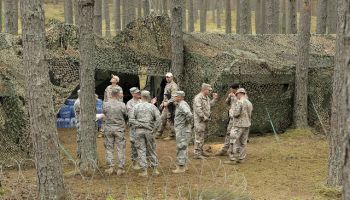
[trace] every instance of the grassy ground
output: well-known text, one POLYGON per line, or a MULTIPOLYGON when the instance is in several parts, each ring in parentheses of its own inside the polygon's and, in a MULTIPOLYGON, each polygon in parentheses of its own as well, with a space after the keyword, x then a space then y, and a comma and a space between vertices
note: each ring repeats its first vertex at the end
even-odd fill
MULTIPOLYGON (((137 177, 137 172, 131 169, 131 162, 128 155, 127 166, 127 174, 121 177, 96 174, 93 178, 84 180, 79 176, 65 178, 68 190, 74 199, 84 199, 89 196, 93 199, 128 199, 198 199, 200 195, 204 199, 243 199, 247 198, 259 200, 279 200, 283 199, 290 200, 316 200, 339 199, 339 193, 335 190, 322 187, 326 176, 328 146, 324 138, 307 131, 297 130, 299 131, 289 131, 281 136, 277 142, 273 136, 257 137, 252 137, 248 146, 248 156, 246 162, 235 166, 221 164, 227 157, 211 157, 204 161, 191 159, 193 147, 191 145, 189 153, 190 157, 189 171, 183 175, 174 175, 170 173, 175 166, 175 142, 157 140, 157 150, 160 161, 161 176, 157 177, 143 178, 137 177)), ((24 193, 23 184, 35 186, 35 173, 33 169, 22 171, 21 175, 16 169, 5 172, 7 178, 3 183, 5 196, 11 194, 12 187, 12 194, 20 194, 19 188, 24 193)), ((59 136, 61 142, 70 153, 74 155, 76 146, 75 141, 75 130, 59 130, 59 136)), ((105 151, 103 145, 103 139, 98 138, 98 155, 102 172, 106 167, 104 157, 105 151)), ((207 143, 206 148, 210 146, 212 155, 221 147, 223 138, 218 138, 216 142, 207 143)), ((65 170, 66 174, 73 169, 73 165, 69 163, 66 156, 64 156, 65 170)), ((131 147, 127 141, 127 156, 131 147)))

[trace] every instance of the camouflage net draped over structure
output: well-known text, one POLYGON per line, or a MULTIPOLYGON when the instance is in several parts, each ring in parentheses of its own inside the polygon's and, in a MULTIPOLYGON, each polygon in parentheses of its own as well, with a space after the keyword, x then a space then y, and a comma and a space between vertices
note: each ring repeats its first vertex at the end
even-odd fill
MULTIPOLYGON (((191 104, 193 97, 199 92, 201 84, 205 82, 213 85, 215 91, 221 96, 220 100, 213 109, 212 122, 210 128, 210 135, 223 135, 226 131, 226 125, 228 120, 227 107, 224 102, 227 95, 228 87, 233 82, 239 83, 247 89, 249 97, 254 105, 252 132, 261 133, 273 132, 273 128, 278 132, 282 132, 292 125, 294 89, 294 75, 297 56, 296 45, 297 35, 242 35, 206 33, 184 34, 185 52, 185 72, 183 88, 187 95, 186 100, 191 104)), ((129 24, 126 29, 113 39, 96 38, 97 51, 94 55, 96 68, 99 73, 111 71, 121 73, 140 75, 145 73, 149 76, 163 76, 170 69, 171 57, 170 30, 170 22, 168 18, 163 16, 150 16, 143 19, 139 19, 129 24)), ((27 112, 23 104, 25 100, 23 78, 24 74, 21 62, 21 47, 19 38, 4 34, 0 34, 0 99, 0 140, 1 144, 0 157, 5 157, 28 146, 27 112), (26 145, 20 142, 27 141, 26 145), (15 147, 16 151, 10 148, 15 147)), ((79 59, 77 29, 74 25, 65 25, 56 21, 51 21, 47 28, 47 58, 50 70, 50 77, 54 93, 55 108, 56 112, 64 102, 79 86, 79 59)), ((327 131, 329 127, 331 91, 335 46, 335 36, 313 36, 311 42, 311 51, 309 81, 309 124, 321 131, 327 131)))

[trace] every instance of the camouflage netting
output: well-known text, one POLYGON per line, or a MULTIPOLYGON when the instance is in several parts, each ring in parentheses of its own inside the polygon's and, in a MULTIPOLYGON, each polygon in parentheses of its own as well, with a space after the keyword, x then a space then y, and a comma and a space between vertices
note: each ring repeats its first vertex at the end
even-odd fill
MULTIPOLYGON (((185 80, 182 88, 187 94, 187 98, 189 102, 199 91, 201 83, 206 82, 212 84, 221 97, 219 102, 213 109, 213 122, 210 129, 212 135, 225 134, 227 119, 227 107, 224 102, 230 84, 234 82, 240 83, 249 93, 249 97, 254 105, 252 132, 263 133, 272 132, 272 124, 277 132, 282 132, 292 124, 294 89, 294 75, 297 56, 295 44, 298 36, 292 35, 230 35, 210 33, 188 33, 184 35, 185 45, 185 80)), ((130 23, 124 31, 116 37, 111 39, 96 38, 96 44, 97 50, 94 58, 97 73, 104 73, 115 72, 136 75, 146 74, 150 77, 164 76, 165 72, 169 71, 171 62, 170 21, 166 16, 150 16, 130 23)), ((19 38, 4 34, 0 34, 0 91, 1 101, 0 112, 1 148, 11 148, 7 143, 10 139, 14 145, 22 146, 21 140, 26 137, 27 114, 22 102, 24 102, 24 89, 20 42, 19 38), (12 111, 18 109, 22 111, 16 113, 12 111)), ((48 53, 47 57, 50 70, 50 77, 54 90, 55 110, 57 111, 64 102, 79 86, 79 66, 78 37, 77 27, 70 25, 65 25, 57 21, 51 21, 47 27, 47 41, 48 53)), ((328 130, 329 125, 332 76, 335 47, 335 36, 313 36, 311 40, 311 51, 309 79, 309 120, 310 124, 321 131, 328 130)), ((150 88, 160 87, 157 85, 150 88)))

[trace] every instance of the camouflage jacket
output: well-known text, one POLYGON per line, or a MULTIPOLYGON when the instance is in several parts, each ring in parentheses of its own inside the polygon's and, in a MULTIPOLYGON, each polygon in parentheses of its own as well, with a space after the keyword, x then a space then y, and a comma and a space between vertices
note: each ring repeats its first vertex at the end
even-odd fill
POLYGON ((142 101, 141 103, 136 104, 133 111, 130 116, 129 123, 137 128, 142 128, 147 129, 151 131, 155 131, 159 127, 160 123, 160 113, 157 107, 150 103, 142 101))
POLYGON ((253 107, 251 102, 247 99, 243 99, 236 102, 236 103, 232 109, 230 109, 230 118, 233 119, 233 126, 238 127, 250 127, 251 125, 251 118, 253 107))
POLYGON ((169 100, 167 96, 169 95, 171 96, 175 94, 176 92, 177 90, 178 92, 178 85, 173 81, 171 82, 166 84, 166 85, 164 89, 164 97, 163 102, 168 101, 166 100, 173 101, 173 100, 172 96, 169 100))
POLYGON ((174 123, 175 129, 178 129, 189 128, 192 126, 193 116, 190 107, 187 102, 183 101, 182 101, 177 104, 177 105, 175 113, 175 118, 174 123))
POLYGON ((126 107, 124 103, 117 100, 111 99, 109 101, 104 103, 103 108, 103 112, 105 115, 105 124, 112 125, 120 126, 121 127, 125 127, 125 121, 127 118, 127 112, 126 107))
MULTIPOLYGON (((123 90, 119 85, 113 86, 114 85, 110 85, 105 89, 104 96, 104 102, 108 102, 111 98, 111 93, 113 89, 117 89, 120 90, 120 93, 123 94, 123 90)), ((121 97, 119 101, 123 101, 123 100, 121 97)))
POLYGON ((204 120, 204 118, 210 119, 211 111, 211 106, 213 106, 216 102, 216 100, 215 99, 211 100, 208 96, 204 96, 203 93, 199 93, 194 97, 193 104, 194 120, 204 120))
POLYGON ((126 106, 129 117, 130 118, 134 109, 135 105, 137 105, 137 104, 142 102, 140 99, 136 101, 132 98, 132 99, 127 102, 126 106))

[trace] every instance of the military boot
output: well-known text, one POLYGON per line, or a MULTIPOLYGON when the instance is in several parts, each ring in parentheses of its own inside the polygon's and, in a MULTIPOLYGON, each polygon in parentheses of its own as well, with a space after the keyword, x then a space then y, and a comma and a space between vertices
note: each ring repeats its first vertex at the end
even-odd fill
POLYGON ((162 137, 162 133, 158 132, 157 131, 155 138, 156 139, 161 139, 162 137))
POLYGON ((222 149, 216 153, 215 156, 223 156, 227 155, 227 151, 226 151, 223 149, 222 149))
POLYGON ((143 177, 147 177, 148 175, 147 169, 143 169, 141 173, 138 174, 138 176, 143 177))
POLYGON ((155 176, 161 175, 160 174, 160 173, 156 167, 153 169, 153 171, 152 175, 155 176))
POLYGON ((111 175, 114 171, 113 167, 111 167, 105 170, 105 172, 106 174, 111 175))
POLYGON ((117 176, 120 176, 125 173, 125 170, 121 168, 120 167, 117 171, 117 176))
POLYGON ((173 170, 171 171, 175 174, 184 173, 186 172, 186 166, 177 165, 175 170, 173 170))
POLYGON ((141 167, 137 161, 133 161, 133 169, 136 170, 140 170, 141 168, 141 167))

